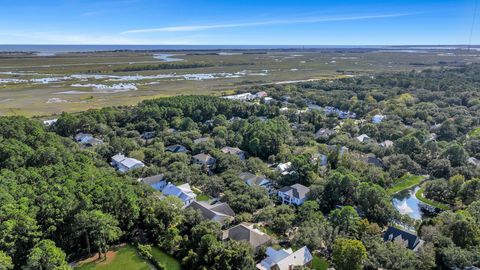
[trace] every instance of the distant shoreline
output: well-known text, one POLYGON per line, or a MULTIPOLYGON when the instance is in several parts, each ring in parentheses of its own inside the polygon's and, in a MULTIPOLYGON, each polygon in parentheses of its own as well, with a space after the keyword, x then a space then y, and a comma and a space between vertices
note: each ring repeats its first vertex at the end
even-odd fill
POLYGON ((383 50, 400 50, 409 49, 432 50, 444 50, 448 49, 452 50, 472 48, 470 49, 480 50, 480 45, 474 45, 470 46, 466 45, 305 45, 307 46, 299 45, 0 45, 0 52, 23 53, 77 53, 119 51, 134 52, 138 51, 147 52, 182 51, 215 51, 224 50, 228 51, 249 50, 271 50, 275 51, 282 50, 288 50, 286 51, 297 50, 308 51, 340 49, 383 50))

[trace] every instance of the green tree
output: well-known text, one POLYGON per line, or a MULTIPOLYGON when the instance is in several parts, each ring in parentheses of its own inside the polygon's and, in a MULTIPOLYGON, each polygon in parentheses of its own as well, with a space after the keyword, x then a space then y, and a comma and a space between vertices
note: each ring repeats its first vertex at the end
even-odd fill
POLYGON ((9 270, 13 269, 14 266, 12 261, 11 257, 6 254, 5 252, 1 251, 0 252, 0 269, 3 270, 9 270))
POLYGON ((443 152, 442 156, 448 159, 452 165, 453 166, 459 166, 464 165, 468 158, 468 155, 464 148, 460 145, 456 143, 451 145, 443 152))
POLYGON ((381 187, 377 185, 369 183, 363 183, 356 189, 356 201, 360 210, 363 212, 368 219, 381 225, 385 225, 389 223, 395 216, 395 210, 392 205, 390 201, 389 196, 385 190, 381 187))
POLYGON ((319 204, 327 211, 333 209, 338 205, 352 205, 354 198, 355 190, 359 183, 358 177, 349 172, 333 171, 328 178, 326 186, 322 196, 323 203, 319 204))
POLYGON ((343 270, 359 270, 363 269, 363 264, 367 258, 367 254, 366 249, 362 242, 354 239, 339 238, 334 242, 333 249, 333 260, 336 266, 336 269, 343 270))
POLYGON ((355 209, 351 206, 345 206, 338 209, 333 210, 329 215, 329 219, 333 227, 338 229, 341 232, 348 235, 354 235, 358 232, 359 224, 360 219, 355 209))
POLYGON ((109 244, 114 241, 118 240, 122 233, 122 232, 118 226, 118 221, 113 216, 104 213, 98 210, 94 210, 90 211, 83 211, 75 216, 75 221, 78 231, 84 238, 88 253, 91 254, 91 248, 97 248, 100 259, 108 250, 109 244))
POLYGON ((69 268, 66 261, 66 255, 61 249, 57 247, 53 241, 49 240, 42 240, 30 251, 26 265, 23 269, 30 270, 38 270, 36 269, 45 270, 52 270, 60 268, 64 269, 69 268))

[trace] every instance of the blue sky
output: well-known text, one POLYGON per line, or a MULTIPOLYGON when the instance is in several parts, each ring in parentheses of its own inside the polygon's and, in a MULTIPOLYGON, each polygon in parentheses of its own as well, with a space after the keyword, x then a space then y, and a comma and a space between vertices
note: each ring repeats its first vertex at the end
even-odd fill
MULTIPOLYGON (((2 0, 0 10, 0 44, 154 44, 251 45, 395 45, 436 44, 468 44, 473 19, 475 0, 402 0, 382 1, 378 0, 350 1, 297 0, 293 1, 271 0, 228 0, 222 1, 204 0, 15 0, 2 0)), ((472 44, 480 44, 480 13, 473 28, 472 44)))

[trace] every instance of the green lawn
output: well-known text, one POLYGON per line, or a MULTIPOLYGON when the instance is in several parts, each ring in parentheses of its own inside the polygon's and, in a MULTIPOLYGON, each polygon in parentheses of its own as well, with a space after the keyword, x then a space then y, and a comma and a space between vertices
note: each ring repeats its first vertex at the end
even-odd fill
POLYGON ((82 270, 116 270, 120 269, 139 270, 151 270, 151 266, 139 255, 134 246, 128 245, 118 249, 114 253, 110 253, 106 261, 105 260, 89 262, 79 266, 74 269, 82 270))
POLYGON ((314 255, 313 258, 312 264, 312 268, 316 270, 324 270, 328 269, 329 265, 328 261, 322 257, 318 256, 319 255, 314 255))
POLYGON ((258 229, 264 233, 265 233, 270 236, 276 239, 279 239, 280 238, 278 234, 273 231, 270 227, 266 226, 259 226, 259 228, 258 229))
POLYGON ((424 203, 432 206, 442 210, 449 210, 450 208, 448 205, 438 202, 425 198, 423 194, 424 191, 423 188, 421 188, 415 193, 416 198, 424 203))
POLYGON ((152 254, 155 259, 163 264, 166 268, 166 270, 181 270, 180 262, 168 254, 156 247, 152 247, 152 254))
POLYGON ((424 179, 423 176, 421 176, 406 174, 396 181, 397 183, 386 191, 390 194, 393 194, 403 190, 411 188, 419 184, 424 179))
POLYGON ((200 189, 193 187, 192 188, 193 192, 197 195, 196 200, 199 201, 207 201, 211 199, 208 195, 204 194, 200 189))

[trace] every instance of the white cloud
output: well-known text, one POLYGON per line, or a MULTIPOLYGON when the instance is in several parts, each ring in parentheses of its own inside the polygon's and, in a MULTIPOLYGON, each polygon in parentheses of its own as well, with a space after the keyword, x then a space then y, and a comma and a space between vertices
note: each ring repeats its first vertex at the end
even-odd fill
POLYGON ((371 15, 355 16, 333 17, 323 17, 305 18, 285 20, 257 21, 259 22, 234 23, 228 24, 202 25, 198 25, 176 26, 155 28, 137 29, 128 30, 121 33, 124 34, 151 33, 156 32, 190 32, 224 28, 247 27, 253 26, 272 25, 290 24, 307 23, 332 22, 337 21, 350 21, 359 20, 376 19, 398 17, 413 15, 413 13, 405 13, 401 14, 389 14, 371 15))

